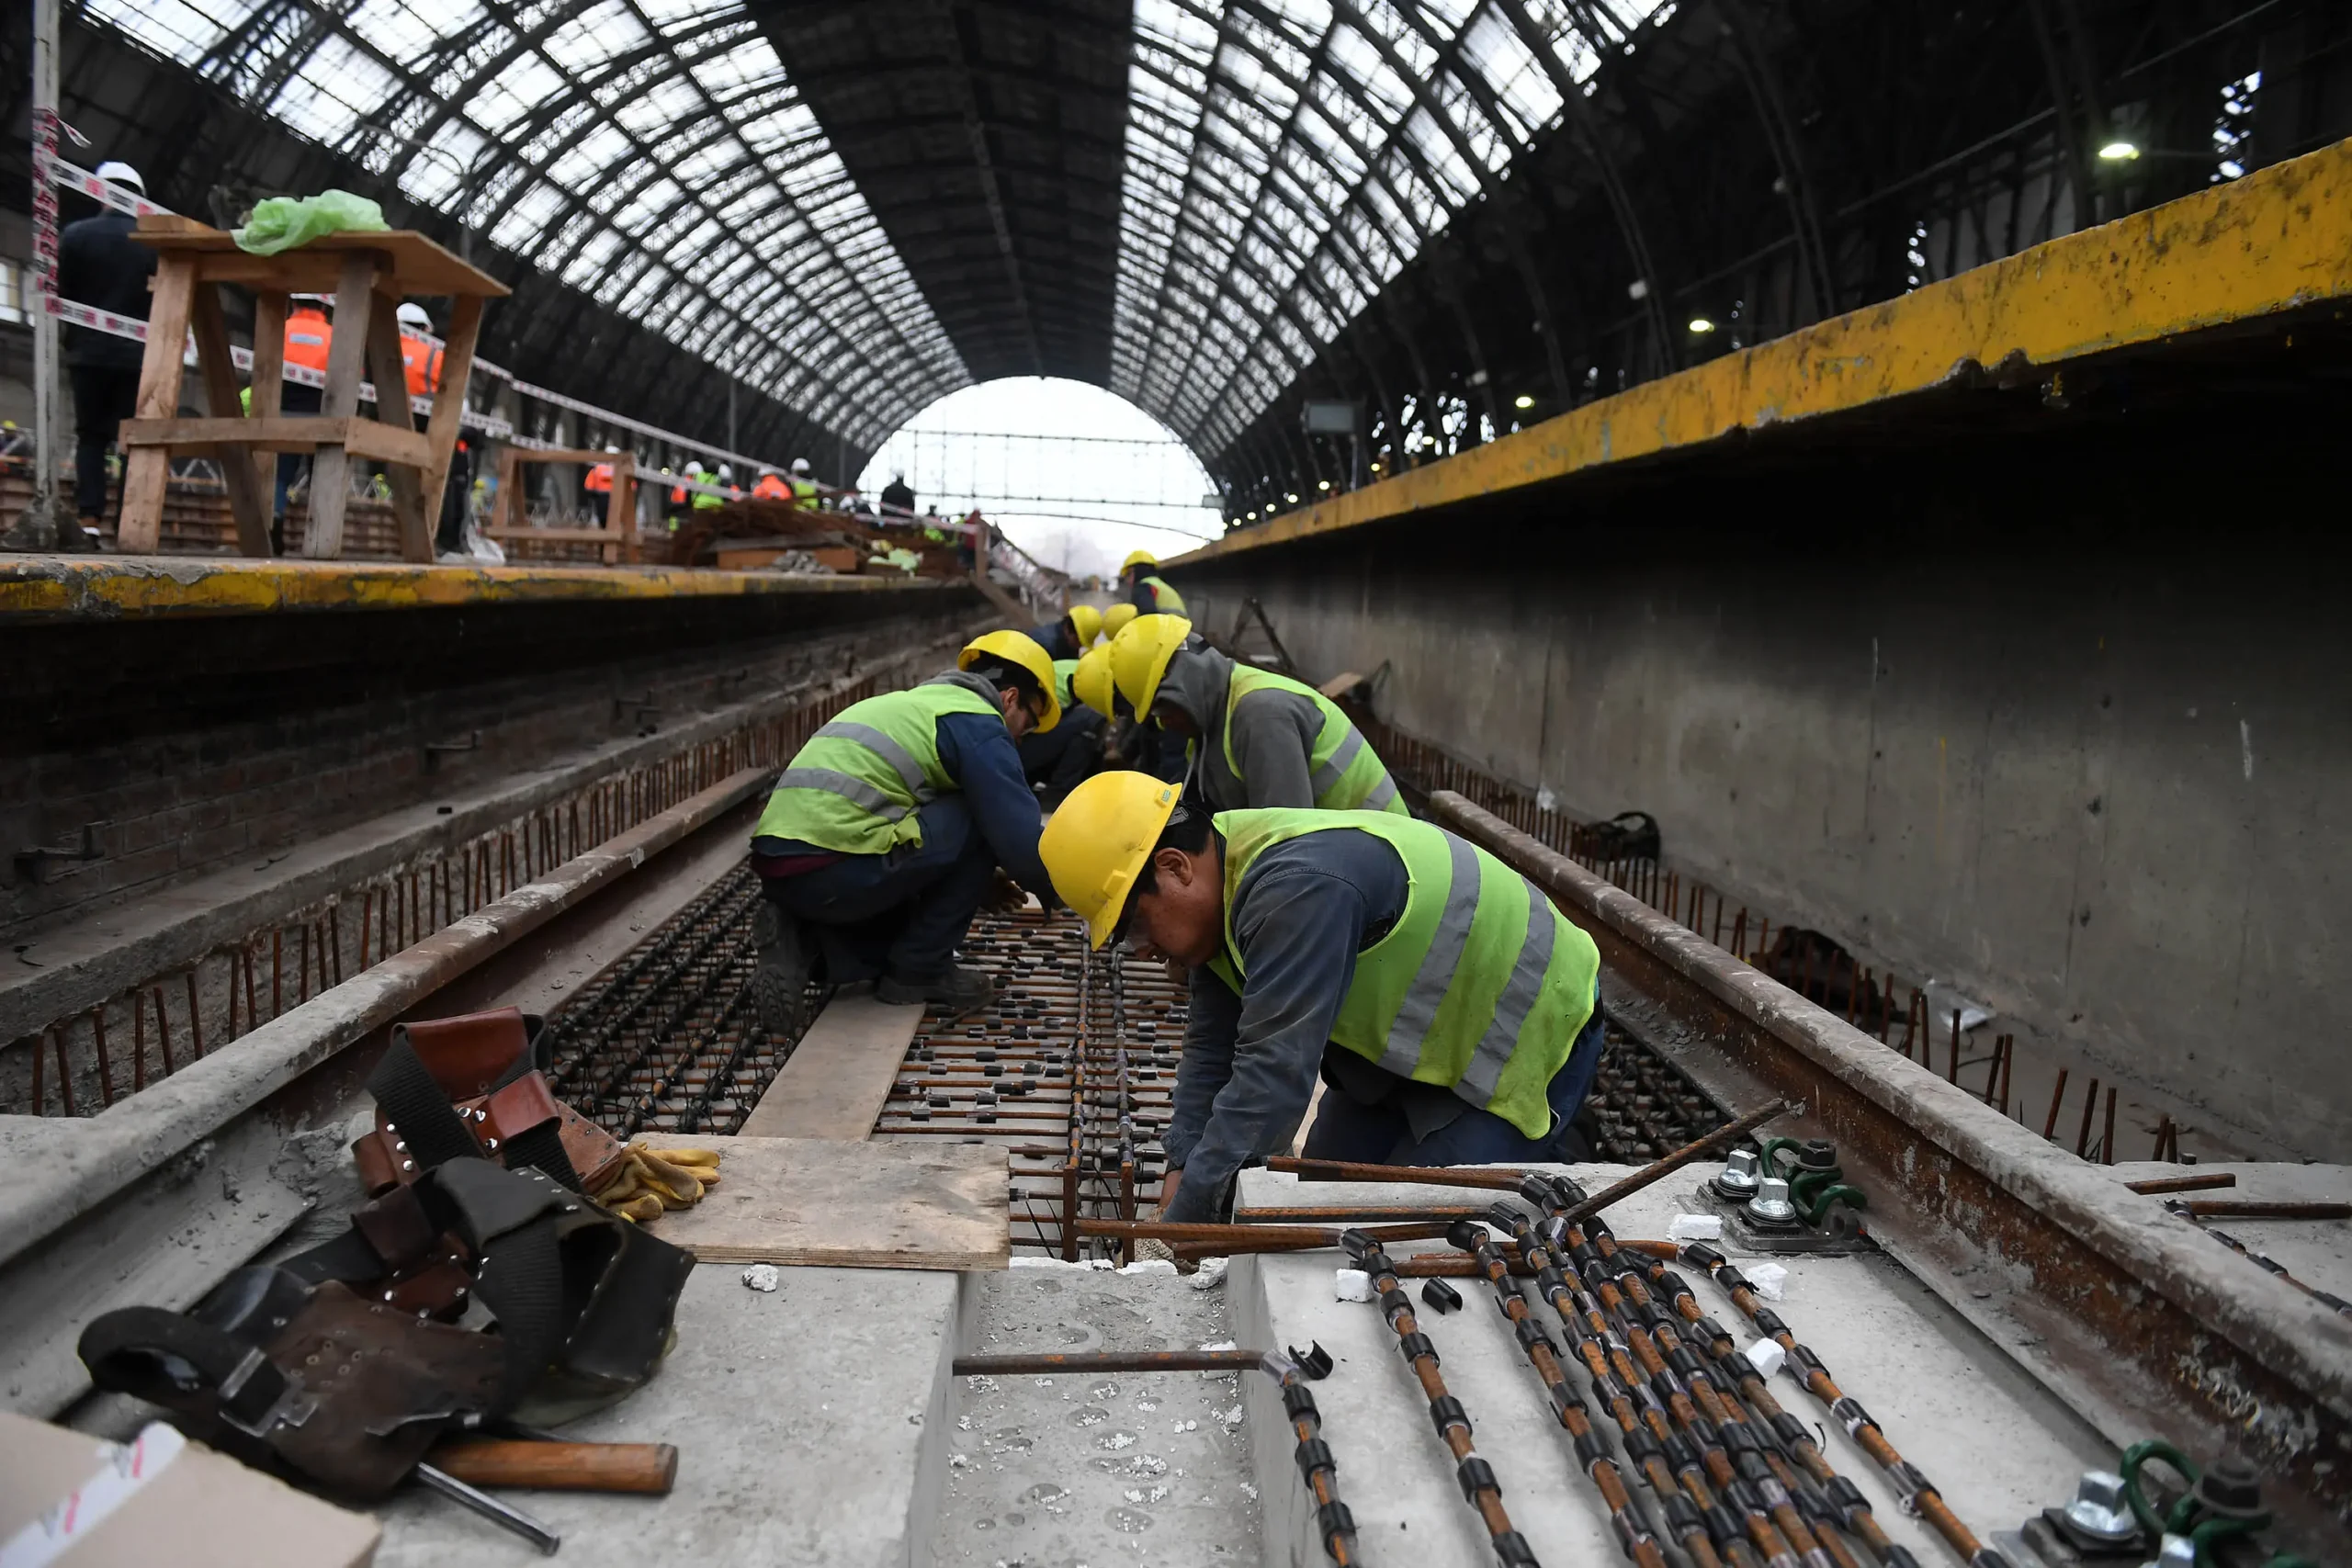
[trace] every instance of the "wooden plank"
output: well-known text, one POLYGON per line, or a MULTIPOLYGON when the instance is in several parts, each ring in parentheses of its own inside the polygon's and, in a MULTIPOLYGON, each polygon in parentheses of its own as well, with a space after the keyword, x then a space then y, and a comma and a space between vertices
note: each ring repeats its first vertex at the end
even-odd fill
POLYGON ((235 446, 252 450, 309 452, 322 445, 339 445, 353 456, 421 467, 429 456, 428 438, 420 432, 401 430, 363 416, 338 419, 281 414, 272 419, 194 417, 122 422, 118 440, 127 449, 161 446, 177 454, 214 456, 235 446))
MULTIPOLYGON (((286 293, 266 288, 255 293, 251 404, 245 412, 252 419, 265 421, 278 418, 283 405, 284 332, 289 303, 286 293)), ((252 463, 269 511, 270 536, 262 556, 277 554, 276 477, 278 459, 266 451, 252 451, 252 463)))
POLYGON ((420 484, 428 533, 425 560, 434 559, 433 536, 437 536, 448 476, 458 441, 482 315, 483 300, 477 295, 460 295, 453 304, 440 360, 440 377, 427 426, 430 457, 420 484))
POLYGON ((516 526, 492 526, 481 530, 486 536, 495 539, 539 540, 545 542, 586 542, 610 545, 622 536, 607 528, 565 527, 541 527, 525 525, 516 526))
POLYGON ((647 1134, 650 1145, 718 1147, 720 1182, 692 1208, 668 1213, 646 1226, 650 1234, 693 1251, 702 1261, 947 1270, 1007 1269, 1010 1256, 1009 1160, 1002 1145, 916 1142, 849 1143, 825 1139, 748 1136, 712 1138, 684 1134, 647 1134))
MULTIPOLYGON (((368 320, 368 353, 370 376, 378 389, 377 422, 396 434, 417 434, 410 399, 395 299, 380 292, 375 295, 368 320)), ((417 463, 387 462, 384 477, 391 491, 391 504, 402 558, 413 562, 430 562, 432 540, 425 525, 420 484, 422 471, 431 465, 431 442, 425 437, 426 457, 417 463)))
POLYGON ((388 290, 395 295, 506 297, 512 290, 488 274, 471 266, 425 235, 413 231, 350 231, 320 236, 293 250, 268 257, 238 251, 232 234, 187 219, 141 218, 132 236, 162 253, 201 257, 204 276, 219 281, 251 283, 258 281, 296 292, 324 292, 345 256, 353 251, 379 253, 390 259, 388 290), (311 286, 280 275, 300 272, 322 275, 311 286))
MULTIPOLYGON (((334 331, 330 346, 321 412, 326 418, 350 420, 356 413, 368 337, 367 323, 374 303, 374 288, 380 270, 377 253, 363 250, 345 252, 335 297, 334 331)), ((348 502, 349 456, 344 444, 322 445, 313 457, 303 554, 310 559, 334 559, 341 557, 345 517, 348 502)), ((382 390, 392 398, 404 395, 404 382, 382 390)))
POLYGON ((868 994, 835 997, 809 1028, 742 1127, 743 1135, 864 1141, 871 1133, 924 1010, 921 1006, 888 1006, 868 994))
MULTIPOLYGON (((183 354, 196 285, 193 265, 183 259, 160 261, 153 285, 148 336, 134 414, 141 419, 170 420, 177 414, 184 376, 183 354)), ((125 473, 118 527, 118 550, 123 554, 153 554, 159 548, 164 500, 168 479, 168 454, 159 450, 133 451, 126 448, 125 473)))
MULTIPOLYGON (((239 402, 239 386, 217 285, 200 282, 193 293, 192 320, 199 369, 205 385, 207 412, 216 417, 238 416, 238 423, 244 423, 239 402)), ((270 491, 258 485, 254 467, 243 453, 232 448, 221 463, 224 485, 243 554, 257 558, 269 555, 267 511, 270 491)))

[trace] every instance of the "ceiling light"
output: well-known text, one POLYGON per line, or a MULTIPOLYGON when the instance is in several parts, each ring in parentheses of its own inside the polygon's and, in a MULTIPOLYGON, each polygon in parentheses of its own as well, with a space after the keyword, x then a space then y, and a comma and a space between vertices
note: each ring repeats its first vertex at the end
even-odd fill
POLYGON ((2098 149, 2098 155, 2100 160, 2111 163, 2118 163, 2134 161, 2141 157, 2141 151, 2137 145, 2128 141, 2118 140, 2106 144, 2098 149))
POLYGON ((1515 407, 1521 410, 1526 410, 1533 407, 1534 400, 1532 395, 1521 394, 1515 400, 1515 407))
POLYGON ((1254 522, 1257 518, 1258 514, 1254 510, 1247 513, 1247 520, 1254 522))
POLYGON ((1332 488, 1329 480, 1320 480, 1317 486, 1318 491, 1328 491, 1332 488))
POLYGON ((1295 504, 1299 500, 1297 493, 1286 492, 1286 502, 1295 504))
POLYGON ((1370 468, 1372 471, 1376 472, 1382 471, 1382 464, 1376 461, 1370 464, 1370 468))
POLYGON ((1694 334, 1704 334, 1715 331, 1715 323, 1711 320, 1702 316, 1695 316, 1689 321, 1689 331, 1694 334))
POLYGON ((1649 293, 1649 286, 1645 279, 1636 279, 1628 285, 1627 290, 1628 298, 1636 302, 1646 299, 1649 293))

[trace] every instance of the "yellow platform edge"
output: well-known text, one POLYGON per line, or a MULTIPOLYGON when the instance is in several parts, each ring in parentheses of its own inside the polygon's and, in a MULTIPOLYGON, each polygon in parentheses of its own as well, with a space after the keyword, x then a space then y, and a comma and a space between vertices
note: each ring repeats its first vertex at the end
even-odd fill
POLYGON ((369 611, 536 603, 917 592, 968 586, 958 581, 805 575, 674 568, 616 568, 555 565, 456 566, 174 557, 128 557, 46 554, 0 557, 0 621, 137 619, 300 612, 369 611))
POLYGON ((1464 452, 1248 528, 1163 563, 1170 569, 1356 527, 1713 442, 1743 431, 1842 413, 1933 389, 1984 367, 2048 367, 2352 297, 2352 140, 2030 250, 1604 399, 1464 452))

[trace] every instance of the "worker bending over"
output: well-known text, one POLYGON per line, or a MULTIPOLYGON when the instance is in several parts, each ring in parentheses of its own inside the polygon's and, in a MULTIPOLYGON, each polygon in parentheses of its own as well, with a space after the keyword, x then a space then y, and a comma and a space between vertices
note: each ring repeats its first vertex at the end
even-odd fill
POLYGON ((1381 813, 1281 809, 1203 814, 1182 804, 1178 787, 1133 773, 1108 773, 1081 784, 1046 827, 1040 850, 1060 896, 1087 920, 1094 947, 1112 940, 1189 967, 1191 1012, 1164 1145, 1169 1162, 1161 1212, 1172 1222, 1202 1222, 1220 1214, 1232 1177, 1248 1160, 1288 1150, 1320 1077, 1327 1089, 1304 1148, 1309 1157, 1419 1166, 1564 1161, 1584 1152, 1568 1126, 1589 1089, 1602 1048, 1595 944, 1528 880, 1485 852, 1434 825, 1381 813))
POLYGON ((1073 683, 1081 660, 1057 658, 1053 662, 1056 695, 1061 711, 1061 721, 1049 731, 1034 731, 1022 737, 1019 745, 1025 776, 1046 810, 1056 809, 1075 786, 1104 767, 1106 719, 1101 712, 1076 698, 1073 683))
POLYGON ((1074 604, 1061 618, 1035 626, 1029 634, 1055 660, 1076 660, 1093 646, 1102 634, 1103 617, 1100 608, 1090 604, 1074 604))
POLYGON ((1379 757, 1337 705, 1303 682, 1235 660, 1206 645, 1180 615, 1140 615, 1112 643, 1111 668, 1115 683, 1134 712, 1186 741, 1200 795, 1213 810, 1309 807, 1329 810, 1377 810, 1407 816, 1408 809, 1379 757))
POLYGON ((1121 592, 1140 615, 1159 613, 1184 615, 1186 607, 1182 596, 1158 575, 1158 562, 1148 551, 1136 550, 1125 558, 1121 570, 1121 592))
POLYGON ((821 959, 823 977, 837 985, 876 979, 879 999, 893 1004, 941 1003, 964 1011, 986 1003, 993 989, 985 971, 956 965, 952 956, 1001 868, 1051 908, 1054 892, 1038 856, 1039 814, 1016 747, 1022 736, 1053 730, 1061 716, 1050 663, 1030 637, 1000 630, 964 648, 956 668, 913 687, 858 701, 818 730, 784 770, 753 833, 751 859, 768 899, 754 930, 762 949, 757 995, 767 1027, 786 1033, 799 1023, 804 990, 821 959))
MULTIPOLYGON (((1191 767, 1184 745, 1178 738, 1154 725, 1141 723, 1114 681, 1112 660, 1115 641, 1092 648, 1080 660, 1072 677, 1072 693, 1081 704, 1106 719, 1104 751, 1118 768, 1146 773, 1171 783, 1183 783, 1191 767)), ((1132 607, 1114 604, 1114 611, 1132 607)))

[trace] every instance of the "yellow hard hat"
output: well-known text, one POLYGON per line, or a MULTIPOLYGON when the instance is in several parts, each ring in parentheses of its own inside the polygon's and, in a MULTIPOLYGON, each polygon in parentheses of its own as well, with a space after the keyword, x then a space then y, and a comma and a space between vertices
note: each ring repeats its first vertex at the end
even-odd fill
POLYGON ((1121 571, 1123 573, 1139 565, 1156 569, 1159 563, 1150 552, 1138 549, 1129 554, 1122 563, 1121 571))
POLYGON ((1120 602, 1111 605, 1102 612, 1102 636, 1106 639, 1114 639, 1119 632, 1140 614, 1133 603, 1120 602))
POLYGON ((1098 606, 1081 604, 1071 606, 1068 615, 1081 651, 1091 646, 1102 631, 1103 613, 1098 606))
POLYGON ((1037 849, 1057 894, 1088 925, 1091 947, 1101 949, 1119 922, 1134 886, 1179 802, 1182 786, 1136 772, 1114 771, 1096 774, 1073 789, 1045 825, 1037 849))
POLYGON ((1077 699, 1107 718, 1115 717, 1110 647, 1098 644, 1080 656, 1071 680, 1073 693, 1077 699))
POLYGON ((957 669, 967 670, 984 658, 993 657, 1012 662, 1034 675, 1044 696, 1045 709, 1032 733, 1049 732, 1059 721, 1061 712, 1052 662, 1045 649, 1025 633, 1008 629, 988 633, 966 645, 959 654, 957 669))
POLYGON ((1136 616, 1112 642, 1111 669, 1118 690, 1126 698, 1139 720, 1149 717, 1152 702, 1171 657, 1192 633, 1193 624, 1186 618, 1173 615, 1155 614, 1136 616))

